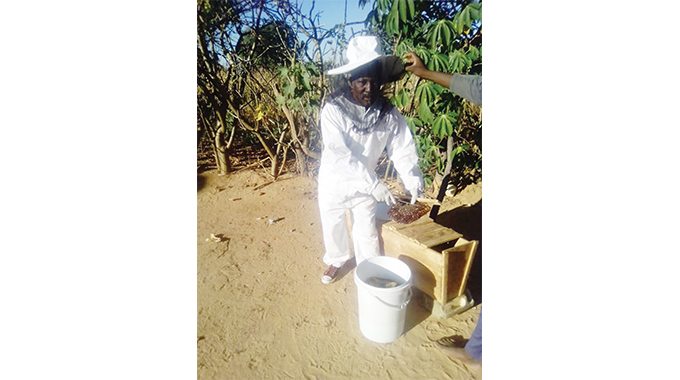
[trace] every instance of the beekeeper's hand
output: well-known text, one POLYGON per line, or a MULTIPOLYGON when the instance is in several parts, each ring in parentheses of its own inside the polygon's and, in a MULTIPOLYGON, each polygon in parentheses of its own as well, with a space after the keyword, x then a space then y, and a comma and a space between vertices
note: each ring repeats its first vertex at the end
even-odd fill
POLYGON ((376 187, 370 194, 379 202, 385 202, 389 206, 393 206, 396 202, 394 197, 387 187, 380 182, 376 187))
POLYGON ((411 196, 411 202, 409 203, 413 204, 416 202, 421 192, 419 187, 414 187, 416 188, 410 189, 408 191, 411 196))

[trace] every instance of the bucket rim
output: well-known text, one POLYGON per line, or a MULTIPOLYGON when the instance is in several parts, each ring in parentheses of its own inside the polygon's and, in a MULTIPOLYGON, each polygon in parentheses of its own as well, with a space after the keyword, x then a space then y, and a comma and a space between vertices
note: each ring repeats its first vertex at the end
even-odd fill
POLYGON ((368 284, 360 279, 355 275, 355 283, 360 286, 368 288, 372 291, 381 292, 391 292, 400 291, 408 288, 412 286, 411 280, 408 281, 398 286, 391 288, 386 288, 376 287, 368 284))
POLYGON ((357 285, 365 287, 373 291, 382 292, 388 292, 401 291, 408 288, 412 286, 413 273, 406 263, 401 260, 397 258, 386 256, 377 256, 365 260, 356 267, 354 273, 354 278, 357 285), (405 266, 409 274, 408 278, 404 283, 392 288, 386 288, 376 287, 369 284, 359 277, 358 271, 360 266, 372 260, 375 261, 383 261, 388 258, 388 261, 392 261, 396 260, 405 266))

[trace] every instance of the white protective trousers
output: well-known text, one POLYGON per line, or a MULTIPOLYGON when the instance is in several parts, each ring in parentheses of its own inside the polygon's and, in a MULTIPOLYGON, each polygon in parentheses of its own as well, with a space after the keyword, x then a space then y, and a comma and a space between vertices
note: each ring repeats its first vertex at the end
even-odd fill
POLYGON ((338 106, 329 101, 324 107, 320 116, 320 124, 324 145, 319 174, 318 197, 325 249, 323 260, 325 264, 340 266, 351 258, 351 253, 345 211, 350 210, 352 221, 352 234, 356 265, 368 258, 380 255, 380 245, 375 216, 377 203, 371 192, 379 183, 375 170, 380 156, 385 148, 406 189, 418 186, 422 191, 422 180, 418 166, 418 159, 412 135, 402 115, 394 108, 385 115, 375 128, 368 133, 361 133, 354 130, 352 122, 342 114, 338 106))
POLYGON ((346 210, 350 210, 354 254, 357 265, 363 260, 380 255, 379 239, 376 224, 375 214, 377 202, 372 196, 361 195, 338 202, 337 198, 329 194, 319 193, 319 206, 321 218, 323 237, 326 250, 323 260, 326 265, 340 266, 351 258, 348 229, 346 221, 346 210))

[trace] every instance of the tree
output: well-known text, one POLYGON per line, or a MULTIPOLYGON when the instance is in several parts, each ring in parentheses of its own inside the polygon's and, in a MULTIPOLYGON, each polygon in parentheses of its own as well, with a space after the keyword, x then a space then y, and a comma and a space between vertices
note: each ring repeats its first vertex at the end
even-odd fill
POLYGON ((225 174, 231 172, 231 167, 229 158, 233 144, 234 128, 231 124, 228 112, 228 106, 225 100, 225 96, 228 91, 229 82, 232 78, 231 74, 219 63, 224 57, 217 48, 224 37, 223 31, 240 20, 239 11, 235 7, 232 0, 219 1, 197 0, 197 42, 198 102, 198 118, 203 131, 207 131, 210 135, 218 173, 225 174), (230 138, 224 139, 228 132, 230 132, 230 138))
POLYGON ((268 12, 264 1, 241 1, 199 0, 197 13, 198 17, 198 57, 197 61, 199 96, 198 107, 203 109, 199 114, 206 125, 214 123, 216 127, 204 129, 215 132, 211 135, 219 174, 230 172, 229 154, 236 143, 234 139, 237 128, 253 136, 267 153, 271 161, 271 174, 276 177, 279 173, 279 156, 286 151, 282 147, 286 131, 271 125, 259 117, 262 104, 269 92, 265 84, 257 79, 257 74, 276 65, 282 54, 288 52, 295 44, 293 31, 280 21, 267 18, 268 12), (203 96, 206 101, 199 101, 203 96))
POLYGON ((276 102, 285 116, 290 128, 293 150, 295 152, 298 172, 307 175, 307 159, 320 160, 321 138, 319 127, 319 110, 324 105, 329 89, 325 73, 329 67, 325 59, 329 51, 330 41, 337 41, 336 47, 345 45, 344 34, 345 25, 363 24, 364 20, 347 23, 345 14, 345 23, 326 28, 320 26, 320 13, 315 11, 315 0, 311 1, 308 13, 303 12, 301 6, 293 5, 289 0, 281 0, 277 9, 273 10, 277 15, 276 17, 284 20, 296 30, 299 36, 299 47, 290 58, 287 65, 280 68, 278 72, 280 81, 271 85, 276 98, 276 102))
POLYGON ((250 27, 240 38, 236 46, 236 55, 243 57, 252 55, 254 58, 253 64, 259 66, 263 66, 270 70, 274 69, 278 66, 285 65, 291 56, 296 56, 297 44, 297 38, 294 30, 282 20, 275 20, 268 22, 261 27, 251 29, 250 27))
POLYGON ((344 43, 344 28, 352 22, 325 28, 319 27, 319 12, 314 12, 314 0, 308 13, 303 12, 300 4, 285 0, 270 2, 262 0, 227 1, 215 0, 197 0, 197 61, 198 81, 197 122, 200 133, 211 141, 219 173, 227 173, 231 170, 229 156, 238 146, 254 141, 262 147, 271 162, 271 175, 275 178, 281 171, 289 150, 295 153, 298 173, 308 174, 308 160, 320 159, 321 137, 318 126, 320 109, 324 103, 329 91, 325 75, 329 42, 340 39, 338 46, 344 43))
MULTIPOLYGON (((482 42, 482 3, 466 0, 442 1, 376 0, 368 17, 371 30, 382 38, 387 50, 399 56, 411 51, 415 52, 431 70, 453 73, 481 74, 482 42)), ((481 177, 481 113, 479 108, 456 96, 437 84, 412 76, 407 81, 397 83, 391 101, 401 110, 414 134, 421 162, 421 168, 426 175, 426 183, 439 175, 447 176, 451 172, 458 188, 481 177)), ((368 0, 360 0, 360 4, 367 5, 368 0)))

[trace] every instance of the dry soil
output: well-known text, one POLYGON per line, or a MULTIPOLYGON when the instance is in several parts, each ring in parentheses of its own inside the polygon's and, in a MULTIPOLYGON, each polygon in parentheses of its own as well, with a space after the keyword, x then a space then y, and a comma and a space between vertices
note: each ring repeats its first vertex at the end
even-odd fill
MULTIPOLYGON (((313 178, 285 175, 273 182, 263 172, 245 169, 220 177, 212 171, 199 174, 197 199, 198 211, 197 237, 198 283, 197 370, 199 379, 478 379, 482 375, 447 357, 433 342, 441 337, 458 333, 468 339, 475 326, 481 305, 447 319, 433 316, 416 301, 408 305, 405 333, 395 342, 388 344, 373 343, 360 334, 357 312, 357 292, 351 264, 346 265, 337 281, 329 285, 322 284, 320 278, 325 267, 321 259, 324 251, 316 197, 316 183, 313 178)), ((481 182, 466 189, 456 197, 447 199, 442 209, 481 202, 481 182)))

